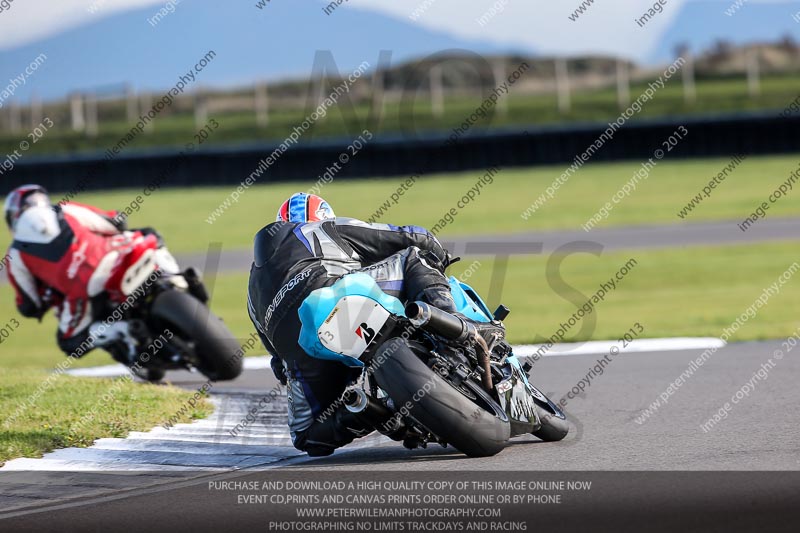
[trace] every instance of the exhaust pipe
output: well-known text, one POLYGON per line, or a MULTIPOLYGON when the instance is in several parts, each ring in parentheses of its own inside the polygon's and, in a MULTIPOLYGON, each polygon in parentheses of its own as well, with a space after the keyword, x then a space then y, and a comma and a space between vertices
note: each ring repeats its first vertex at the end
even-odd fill
POLYGON ((408 304, 405 309, 406 315, 414 326, 441 335, 446 338, 458 342, 464 342, 470 338, 475 334, 475 327, 460 318, 421 301, 417 301, 408 304))
POLYGON ((486 343, 477 333, 475 326, 456 316, 422 302, 417 301, 406 305, 406 315, 414 326, 443 336, 454 341, 462 343, 472 338, 477 339, 478 346, 477 355, 483 371, 482 376, 482 384, 488 392, 493 393, 489 348, 486 343))
POLYGON ((397 416, 383 404, 374 400, 370 397, 361 389, 349 389, 345 394, 343 398, 346 409, 355 415, 359 421, 374 428, 383 434, 395 440, 401 440, 405 434, 406 428, 399 416, 397 416))
POLYGON ((344 399, 345 405, 348 411, 355 414, 363 413, 369 406, 370 400, 367 394, 362 389, 350 389, 345 394, 344 399))

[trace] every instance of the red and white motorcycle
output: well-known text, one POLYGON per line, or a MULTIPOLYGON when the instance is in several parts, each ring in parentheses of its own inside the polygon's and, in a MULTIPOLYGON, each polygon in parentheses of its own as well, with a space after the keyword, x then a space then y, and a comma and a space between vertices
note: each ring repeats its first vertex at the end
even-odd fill
POLYGON ((150 381, 160 381, 170 369, 196 369, 212 380, 233 380, 240 374, 242 369, 242 352, 240 344, 221 319, 212 313, 208 307, 208 294, 196 271, 191 268, 181 271, 171 254, 160 245, 156 236, 138 231, 128 231, 111 239, 113 267, 105 285, 108 307, 102 311, 107 320, 93 326, 108 330, 92 332, 97 339, 122 332, 124 340, 137 355, 133 367, 137 374, 150 381))

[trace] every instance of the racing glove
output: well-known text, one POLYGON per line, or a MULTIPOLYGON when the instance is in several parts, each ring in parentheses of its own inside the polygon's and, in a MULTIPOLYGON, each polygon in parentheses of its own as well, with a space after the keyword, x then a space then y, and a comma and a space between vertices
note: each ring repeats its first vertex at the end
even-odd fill
POLYGON ((438 270, 439 270, 443 275, 448 267, 460 261, 461 257, 455 257, 446 250, 444 259, 438 257, 437 255, 430 251, 423 251, 419 253, 420 258, 424 259, 430 266, 438 270))
POLYGON ((275 377, 283 386, 287 386, 287 380, 285 368, 281 359, 275 356, 272 356, 270 363, 273 372, 275 377))

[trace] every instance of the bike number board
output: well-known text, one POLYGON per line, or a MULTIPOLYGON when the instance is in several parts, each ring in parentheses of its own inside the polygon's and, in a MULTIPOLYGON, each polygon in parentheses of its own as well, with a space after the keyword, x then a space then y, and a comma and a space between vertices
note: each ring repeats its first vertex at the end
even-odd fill
POLYGON ((349 296, 341 299, 318 330, 318 337, 325 348, 337 353, 358 359, 365 353, 383 327, 389 319, 391 315, 387 310, 373 299, 363 296, 349 296))
POLYGON ((156 270, 155 254, 153 250, 146 250, 139 259, 126 270, 121 285, 121 291, 125 296, 129 296, 135 292, 138 288, 145 284, 147 280, 156 270))

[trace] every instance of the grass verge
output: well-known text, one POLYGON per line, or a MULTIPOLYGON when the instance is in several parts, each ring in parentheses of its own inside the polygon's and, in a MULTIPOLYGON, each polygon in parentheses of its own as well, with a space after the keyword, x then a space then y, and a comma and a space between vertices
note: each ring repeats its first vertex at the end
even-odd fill
MULTIPOLYGON (((90 446, 95 439, 107 437, 125 437, 130 431, 146 431, 178 414, 194 393, 169 386, 144 385, 125 379, 80 379, 62 375, 52 379, 50 388, 29 408, 19 411, 19 407, 36 393, 48 377, 47 372, 31 370, 11 370, 0 367, 0 379, 4 385, 0 389, 0 465, 11 458, 26 457, 38 457, 57 448, 90 446)), ((208 416, 212 410, 211 404, 202 399, 196 407, 185 410, 180 417, 180 423, 208 416)))

